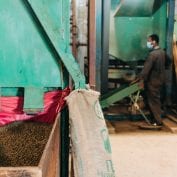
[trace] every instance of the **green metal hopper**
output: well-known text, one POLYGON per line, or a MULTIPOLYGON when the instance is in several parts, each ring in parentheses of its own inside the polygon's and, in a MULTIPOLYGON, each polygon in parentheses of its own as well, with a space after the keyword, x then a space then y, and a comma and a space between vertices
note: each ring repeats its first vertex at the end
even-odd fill
POLYGON ((24 109, 26 112, 42 110, 43 108, 43 95, 45 91, 61 88, 62 89, 68 85, 68 76, 71 75, 75 84, 75 88, 85 88, 85 79, 80 70, 79 67, 71 53, 70 46, 70 1, 68 0, 12 0, 1 0, 0 3, 0 78, 0 96, 24 96, 24 109))
POLYGON ((110 45, 109 54, 115 57, 124 61, 135 61, 145 59, 146 55, 147 55, 146 42, 148 35, 155 33, 159 35, 160 39, 160 46, 165 49, 166 45, 166 40, 167 18, 167 0, 111 0, 111 4, 110 27, 110 39, 109 43, 110 45))

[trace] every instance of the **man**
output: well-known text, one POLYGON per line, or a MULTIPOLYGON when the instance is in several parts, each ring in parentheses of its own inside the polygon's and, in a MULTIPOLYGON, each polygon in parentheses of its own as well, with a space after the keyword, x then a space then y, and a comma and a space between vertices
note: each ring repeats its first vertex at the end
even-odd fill
POLYGON ((159 39, 158 35, 154 34, 153 34, 149 36, 147 42, 147 46, 150 51, 149 55, 145 62, 144 67, 141 73, 140 74, 140 79, 143 79, 144 81, 145 88, 147 99, 148 105, 150 109, 152 117, 152 124, 155 125, 161 126, 162 125, 161 112, 162 112, 161 108, 160 95, 161 89, 163 86, 165 79, 165 54, 164 50, 159 47, 159 39))

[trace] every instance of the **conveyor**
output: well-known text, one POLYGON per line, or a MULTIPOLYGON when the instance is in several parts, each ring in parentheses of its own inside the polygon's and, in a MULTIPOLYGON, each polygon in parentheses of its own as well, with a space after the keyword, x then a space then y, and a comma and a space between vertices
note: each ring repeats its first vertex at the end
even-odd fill
POLYGON ((129 85, 125 85, 118 88, 109 93, 102 96, 101 100, 101 104, 102 108, 107 108, 113 104, 125 98, 125 97, 129 97, 130 98, 133 105, 136 110, 140 112, 140 113, 149 125, 150 125, 150 122, 146 116, 140 108, 138 104, 138 100, 140 96, 140 92, 143 88, 142 83, 140 82, 136 83, 134 83, 129 85), (133 96, 134 95, 136 96, 133 96))

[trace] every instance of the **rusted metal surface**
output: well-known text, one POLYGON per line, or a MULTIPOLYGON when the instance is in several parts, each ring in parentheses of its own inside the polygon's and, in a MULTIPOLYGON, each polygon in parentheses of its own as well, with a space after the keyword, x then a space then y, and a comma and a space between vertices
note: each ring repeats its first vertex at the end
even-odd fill
POLYGON ((89 4, 89 83, 91 88, 94 89, 95 89, 96 85, 96 0, 90 0, 88 6, 89 4))
POLYGON ((72 14, 71 21, 72 19, 71 24, 72 39, 72 52, 75 58, 77 58, 77 30, 76 15, 76 0, 72 0, 72 14))

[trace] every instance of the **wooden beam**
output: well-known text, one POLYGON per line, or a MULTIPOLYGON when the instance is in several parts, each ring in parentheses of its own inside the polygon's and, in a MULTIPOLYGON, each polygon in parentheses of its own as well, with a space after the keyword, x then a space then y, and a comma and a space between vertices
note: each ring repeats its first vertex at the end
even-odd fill
POLYGON ((164 126, 173 133, 177 133, 177 124, 172 121, 168 119, 165 119, 163 122, 164 126))
POLYGON ((177 117, 176 117, 172 115, 166 114, 168 115, 166 115, 168 119, 169 119, 175 123, 177 124, 177 117))

